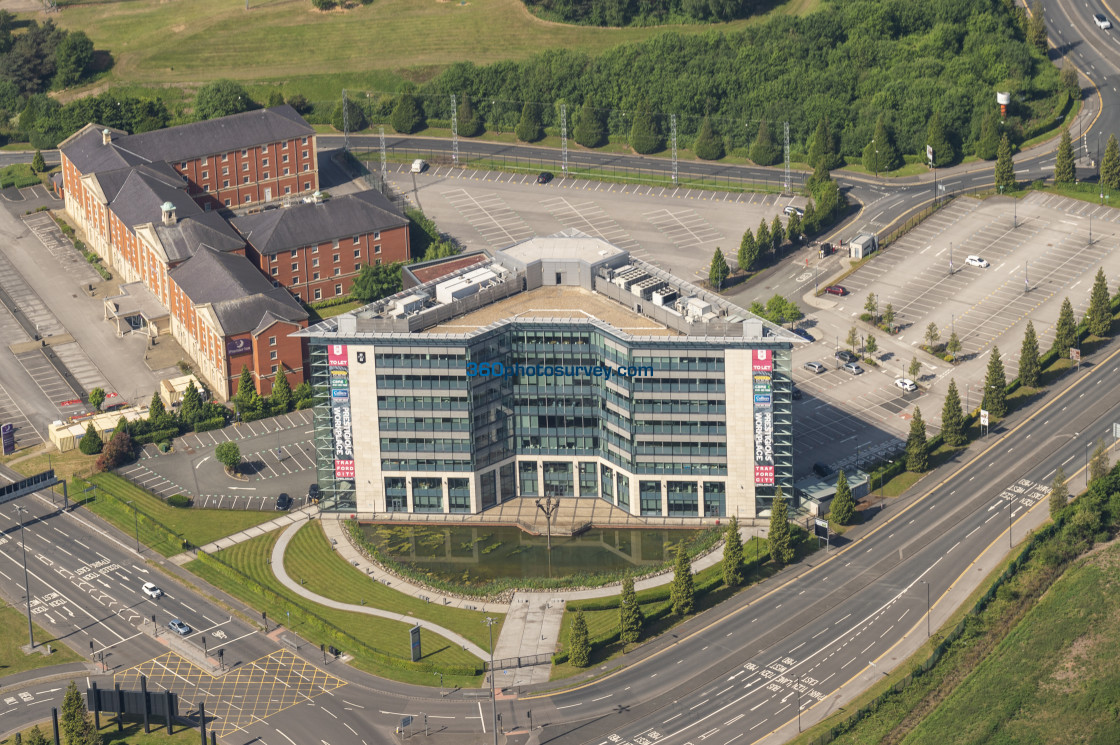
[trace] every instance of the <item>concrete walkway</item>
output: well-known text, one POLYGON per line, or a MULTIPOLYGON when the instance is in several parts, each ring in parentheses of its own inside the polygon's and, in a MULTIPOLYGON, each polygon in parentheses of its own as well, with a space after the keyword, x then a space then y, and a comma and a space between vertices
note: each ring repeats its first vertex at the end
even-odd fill
POLYGON ((284 567, 284 557, 288 544, 303 524, 293 523, 286 528, 275 544, 271 557, 271 566, 274 574, 280 582, 293 592, 311 601, 326 607, 384 618, 423 628, 440 635, 481 659, 489 657, 489 653, 460 635, 436 624, 410 616, 370 607, 339 602, 316 594, 308 590, 288 576, 284 567))

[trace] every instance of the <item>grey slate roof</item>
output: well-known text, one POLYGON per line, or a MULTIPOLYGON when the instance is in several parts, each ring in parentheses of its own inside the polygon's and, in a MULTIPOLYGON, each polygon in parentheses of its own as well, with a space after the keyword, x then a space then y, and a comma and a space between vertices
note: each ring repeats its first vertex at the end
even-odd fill
POLYGON ((295 322, 307 320, 308 314, 286 289, 275 287, 245 258, 235 254, 225 254, 203 247, 189 260, 170 271, 170 276, 195 305, 211 304, 225 333, 229 335, 257 330, 268 313, 278 319, 295 322))
POLYGON ((112 170, 145 163, 161 159, 143 157, 133 153, 119 150, 115 143, 128 137, 127 133, 117 130, 111 129, 112 144, 105 146, 102 141, 102 130, 106 128, 101 125, 90 123, 60 144, 60 149, 83 174, 106 170, 112 170))
POLYGON ((151 160, 165 160, 173 163, 198 157, 213 155, 273 142, 314 135, 314 130, 290 105, 279 106, 132 135, 121 138, 113 143, 125 154, 151 160))
POLYGON ((269 255, 297 248, 368 233, 407 226, 408 218, 377 190, 368 190, 358 193, 336 197, 320 203, 300 203, 291 207, 265 211, 256 214, 233 218, 231 223, 259 253, 269 255))
MULTIPOLYGON (((175 263, 191 257, 202 247, 214 249, 220 252, 232 252, 244 247, 244 241, 217 212, 201 212, 184 219, 180 217, 174 225, 168 226, 162 224, 162 214, 154 222, 157 233, 171 263, 175 263)), ((248 259, 239 256, 243 262, 248 263, 248 259)))

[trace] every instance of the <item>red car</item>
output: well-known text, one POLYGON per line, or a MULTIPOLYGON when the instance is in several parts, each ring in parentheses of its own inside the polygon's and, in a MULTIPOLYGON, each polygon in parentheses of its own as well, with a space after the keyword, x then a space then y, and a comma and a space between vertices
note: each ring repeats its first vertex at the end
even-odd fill
POLYGON ((829 294, 840 296, 845 296, 849 293, 843 286, 839 285, 831 285, 823 289, 824 293, 829 294))

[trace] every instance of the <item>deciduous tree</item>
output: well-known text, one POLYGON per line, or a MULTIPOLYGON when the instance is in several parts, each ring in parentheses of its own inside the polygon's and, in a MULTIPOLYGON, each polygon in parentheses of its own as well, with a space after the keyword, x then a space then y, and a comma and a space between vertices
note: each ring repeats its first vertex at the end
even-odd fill
POLYGON ((921 362, 917 357, 913 357, 908 369, 908 374, 910 378, 916 381, 920 379, 921 367, 921 362))
POLYGON ((203 120, 222 117, 244 112, 256 107, 255 103, 241 84, 229 79, 221 79, 203 85, 199 90, 195 100, 195 115, 197 119, 203 120))
POLYGON ((878 350, 877 341, 872 333, 867 335, 864 345, 865 355, 872 358, 878 350))
POLYGON ((236 472, 241 462, 241 455, 239 447, 236 442, 228 441, 219 444, 215 450, 215 458, 226 467, 226 469, 232 472, 236 472))
POLYGON ((1103 440, 1099 438, 1090 458, 1089 465, 1089 477, 1090 481, 1101 479, 1108 475, 1111 466, 1110 465, 1108 451, 1103 440))
POLYGON ((79 30, 68 33, 61 40, 55 50, 55 66, 56 70, 53 82, 55 88, 63 88, 75 85, 81 82, 86 70, 93 58, 94 44, 84 31, 79 30))
POLYGON ((927 326, 924 338, 928 346, 931 350, 935 350, 940 338, 940 332, 936 324, 931 321, 927 326))
POLYGON ((955 361, 962 347, 961 341, 955 331, 953 330, 946 344, 946 351, 952 356, 954 361, 955 361))
POLYGON ((89 392, 89 403, 99 412, 106 398, 106 393, 102 387, 96 387, 89 392))

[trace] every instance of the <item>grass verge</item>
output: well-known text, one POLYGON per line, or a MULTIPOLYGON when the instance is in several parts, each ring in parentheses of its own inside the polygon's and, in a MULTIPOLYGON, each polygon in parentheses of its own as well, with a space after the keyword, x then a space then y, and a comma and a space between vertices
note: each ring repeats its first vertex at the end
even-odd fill
MULTIPOLYGON (((152 717, 152 733, 144 734, 142 722, 134 721, 125 718, 123 730, 118 733, 115 716, 103 714, 101 718, 100 740, 103 745, 191 745, 199 741, 199 730, 174 725, 172 735, 168 736, 163 728, 162 718, 152 717)), ((51 720, 47 719, 37 725, 44 736, 50 741, 52 736, 52 727, 51 720)), ((0 745, 14 745, 16 739, 14 734, 7 738, 0 740, 0 745)), ((19 733, 26 744, 32 728, 26 728, 19 733)))
POLYGON ((76 479, 71 484, 71 497, 75 500, 82 500, 81 505, 111 523, 127 535, 138 536, 140 541, 164 556, 172 556, 184 550, 183 540, 196 547, 259 524, 275 517, 273 513, 263 511, 209 510, 194 508, 174 508, 145 490, 112 473, 100 473, 86 479, 76 479), (86 492, 87 484, 97 487, 94 491, 86 492), (167 527, 170 531, 162 529, 159 524, 167 527))
MULTIPOLYGON (((284 562, 289 576, 305 581, 307 590, 337 601, 373 607, 425 619, 456 632, 485 649, 489 649, 489 631, 482 621, 488 615, 504 623, 504 614, 485 613, 444 606, 438 603, 429 603, 376 582, 342 559, 329 544, 319 521, 311 521, 298 531, 289 546, 284 562)), ((500 634, 500 623, 494 628, 495 638, 500 634)))
MULTIPOLYGON (((404 623, 315 605, 287 589, 276 579, 269 565, 272 549, 280 533, 274 531, 216 553, 217 557, 282 598, 289 604, 310 608, 323 619, 345 630, 360 642, 407 660, 410 654, 408 625, 404 623)), ((208 582, 281 622, 285 621, 285 606, 256 592, 195 559, 185 567, 208 582)), ((422 661, 433 665, 476 666, 480 663, 474 656, 443 638, 428 632, 423 632, 425 653, 422 661)), ((379 676, 419 685, 439 686, 439 677, 431 673, 394 668, 363 655, 362 650, 342 650, 355 655, 352 664, 356 667, 379 676)), ((293 623, 291 628, 314 644, 336 644, 321 630, 308 624, 293 623)), ((445 677, 445 686, 477 687, 482 679, 478 676, 449 676, 445 677)))
POLYGON ((13 607, 0 603, 0 628, 5 629, 0 636, 0 678, 43 667, 74 662, 82 662, 83 658, 38 625, 32 624, 37 647, 49 643, 54 651, 49 656, 41 654, 37 651, 27 655, 19 648, 27 643, 26 630, 26 615, 13 607))

